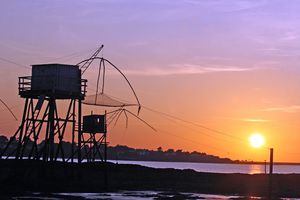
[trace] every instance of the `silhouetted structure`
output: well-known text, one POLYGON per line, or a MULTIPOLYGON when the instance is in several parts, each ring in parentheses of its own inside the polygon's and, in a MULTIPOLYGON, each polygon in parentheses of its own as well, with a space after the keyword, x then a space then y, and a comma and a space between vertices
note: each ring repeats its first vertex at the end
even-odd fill
POLYGON ((76 157, 80 164, 84 158, 89 162, 94 161, 99 158, 106 163, 107 157, 107 144, 106 137, 107 133, 106 116, 110 114, 108 125, 115 120, 115 125, 122 114, 126 117, 126 126, 128 122, 128 115, 133 116, 154 130, 156 130, 135 114, 125 108, 128 106, 138 106, 137 113, 139 113, 141 106, 137 96, 131 84, 121 70, 106 59, 97 56, 103 48, 103 44, 92 55, 91 57, 82 61, 75 65, 55 64, 41 64, 32 66, 32 76, 19 77, 19 95, 25 99, 25 103, 22 120, 18 129, 10 139, 5 147, 0 153, 0 159, 4 157, 8 158, 11 156, 17 159, 31 159, 47 161, 54 161, 61 160, 74 162, 76 157), (119 72, 121 76, 125 79, 135 98, 136 103, 124 103, 113 98, 104 93, 106 68, 110 66, 119 72), (86 97, 87 80, 81 78, 82 74, 91 66, 94 61, 99 61, 99 69, 97 79, 97 87, 96 94, 86 97), (82 121, 82 104, 97 106, 112 107, 117 109, 102 115, 94 115, 84 116, 82 121), (71 156, 66 157, 63 142, 66 132, 70 132, 71 138, 71 156), (67 102, 67 106, 60 102, 67 102))
POLYGON ((20 125, 17 131, 11 138, 1 154, 1 156, 5 154, 10 145, 16 140, 18 143, 15 154, 15 159, 22 159, 24 158, 48 161, 53 161, 60 158, 64 161, 66 160, 62 146, 67 126, 71 129, 72 145, 72 162, 75 150, 75 140, 76 134, 78 139, 78 161, 81 161, 80 151, 81 147, 80 143, 81 129, 81 102, 84 98, 86 93, 86 84, 87 80, 81 78, 81 71, 77 65, 50 64, 32 65, 32 76, 19 77, 19 94, 21 98, 25 98, 25 102, 22 120, 20 125), (59 108, 58 101, 62 100, 67 101, 68 105, 65 116, 62 119, 59 114, 59 111, 63 110, 64 105, 59 108), (42 138, 44 139, 42 147, 37 147, 42 138), (58 145, 54 145, 55 140, 58 141, 58 145), (25 154, 25 151, 29 149, 29 153, 25 154))
POLYGON ((88 145, 89 147, 87 150, 85 147, 85 153, 87 161, 95 161, 98 156, 102 161, 107 161, 107 146, 106 135, 107 131, 106 118, 106 114, 104 115, 91 115, 83 116, 83 121, 82 140, 82 144, 84 145, 88 145))

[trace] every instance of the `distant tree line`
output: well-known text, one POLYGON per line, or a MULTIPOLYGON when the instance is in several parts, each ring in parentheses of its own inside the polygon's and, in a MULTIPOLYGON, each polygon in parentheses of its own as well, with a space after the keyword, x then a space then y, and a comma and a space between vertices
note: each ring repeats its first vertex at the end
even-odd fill
POLYGON ((217 156, 211 155, 204 153, 194 151, 192 152, 185 152, 187 151, 169 149, 165 151, 160 147, 155 150, 140 149, 136 149, 125 146, 117 145, 118 146, 108 148, 108 157, 109 159, 118 160, 127 160, 150 161, 158 161, 181 162, 193 162, 216 163, 231 163, 235 162, 233 161, 228 158, 221 158, 217 156))
MULTIPOLYGON (((140 149, 136 149, 121 145, 116 146, 108 146, 107 151, 107 158, 110 160, 119 160, 152 161, 157 161, 180 162, 191 162, 214 163, 230 163, 237 162, 231 160, 228 158, 221 158, 217 156, 211 155, 205 153, 193 151, 194 152, 189 152, 181 150, 168 149, 164 151, 160 146, 157 150, 140 149)), ((71 157, 71 148, 72 144, 69 142, 63 142, 62 146, 64 153, 65 158, 71 157)), ((17 147, 18 141, 14 140, 11 144, 9 149, 6 151, 6 155, 15 156, 15 150, 17 147)), ((0 152, 2 152, 9 140, 7 137, 2 135, 0 138, 0 152)), ((33 144, 33 141, 28 141, 27 147, 24 152, 24 156, 29 155, 30 150, 33 144)), ((82 152, 83 154, 89 147, 84 145, 82 152)), ((45 144, 42 142, 38 146, 40 149, 45 144)), ((55 148, 57 148, 58 144, 55 144, 55 148)))

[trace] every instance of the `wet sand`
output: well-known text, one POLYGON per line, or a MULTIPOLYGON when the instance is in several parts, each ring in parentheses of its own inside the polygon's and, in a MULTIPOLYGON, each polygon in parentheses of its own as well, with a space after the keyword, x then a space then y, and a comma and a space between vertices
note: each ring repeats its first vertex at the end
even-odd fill
POLYGON ((1 193, 12 194, 20 194, 36 192, 50 193, 73 192, 103 192, 124 190, 131 191, 157 191, 180 192, 186 192, 210 194, 218 194, 247 196, 282 197, 300 197, 300 174, 274 174, 272 177, 272 187, 270 191, 270 176, 263 174, 256 174, 252 175, 246 174, 233 174, 207 173, 197 172, 193 170, 157 169, 135 165, 116 164, 108 163, 106 165, 102 163, 89 163, 77 164, 57 162, 49 163, 45 163, 41 161, 17 160, 0 160, 0 183, 1 193))

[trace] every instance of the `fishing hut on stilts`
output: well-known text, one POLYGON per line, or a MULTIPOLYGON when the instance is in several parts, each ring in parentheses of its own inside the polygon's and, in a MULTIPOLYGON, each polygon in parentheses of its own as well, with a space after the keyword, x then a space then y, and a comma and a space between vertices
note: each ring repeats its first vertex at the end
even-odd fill
POLYGON ((103 48, 103 44, 91 57, 82 61, 75 65, 57 64, 46 64, 32 65, 32 72, 31 76, 19 77, 19 93, 20 97, 25 99, 24 109, 20 125, 15 134, 11 137, 6 146, 1 153, 0 159, 9 159, 13 158, 17 160, 27 159, 32 160, 41 160, 47 162, 59 161, 64 162, 84 162, 107 161, 107 129, 110 124, 117 122, 122 114, 125 116, 127 126, 129 116, 133 116, 154 130, 156 130, 138 116, 141 106, 138 98, 132 86, 127 78, 121 71, 121 70, 108 60, 98 55, 103 48), (106 94, 104 89, 105 83, 106 69, 110 67, 117 71, 125 80, 131 90, 136 102, 134 103, 125 103, 106 94), (87 84, 88 80, 82 78, 83 74, 91 67, 94 62, 98 67, 98 71, 96 93, 91 95, 87 95, 87 84), (108 107, 106 108, 112 108, 112 111, 102 113, 98 113, 83 116, 83 105, 108 107), (137 115, 126 108, 130 106, 137 107, 137 115), (63 145, 67 140, 71 142, 67 150, 63 145))

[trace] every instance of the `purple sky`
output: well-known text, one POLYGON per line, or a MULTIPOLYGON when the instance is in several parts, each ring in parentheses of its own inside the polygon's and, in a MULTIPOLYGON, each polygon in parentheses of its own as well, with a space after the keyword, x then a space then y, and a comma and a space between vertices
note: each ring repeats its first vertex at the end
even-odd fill
POLYGON ((133 73, 145 73, 145 67, 147 73, 158 75, 162 74, 185 73, 199 73, 222 70, 234 71, 262 68, 283 67, 288 59, 290 68, 295 68, 299 51, 296 47, 299 33, 299 1, 287 1, 282 0, 262 1, 244 1, 239 0, 229 1, 208 0, 204 1, 125 1, 121 0, 51 1, 30 1, 2 1, 0 11, 0 22, 2 29, 0 33, 1 41, 0 45, 1 55, 26 64, 31 64, 33 59, 37 62, 43 62, 50 58, 94 48, 102 43, 106 44, 105 55, 114 58, 122 58, 122 62, 127 62, 133 73), (19 58, 13 58, 17 54, 19 58))

